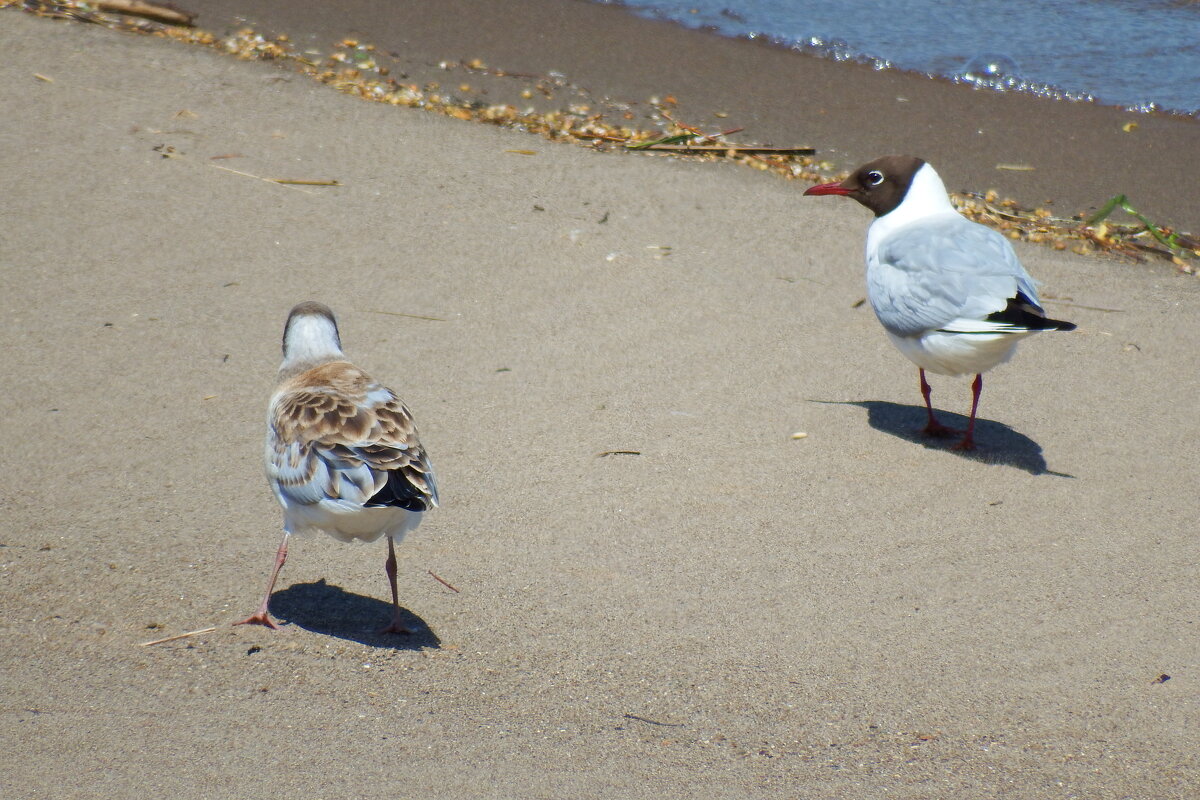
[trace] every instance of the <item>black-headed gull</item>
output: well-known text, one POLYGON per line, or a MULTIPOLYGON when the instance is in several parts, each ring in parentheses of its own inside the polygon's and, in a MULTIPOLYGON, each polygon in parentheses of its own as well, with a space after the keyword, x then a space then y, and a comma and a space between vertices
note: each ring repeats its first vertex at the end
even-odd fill
POLYGON ((955 449, 972 450, 976 414, 982 386, 982 373, 1011 358, 1019 339, 1042 330, 1074 330, 1075 324, 1046 317, 1034 285, 1005 236, 960 215, 950 202, 943 181, 929 164, 913 156, 887 156, 863 165, 844 181, 810 187, 804 195, 841 195, 851 197, 874 212, 876 218, 868 229, 866 252, 868 299, 895 346, 919 368, 920 385, 929 416, 925 434, 938 436, 956 432, 937 422, 930 401, 931 390, 924 371, 947 375, 975 374, 971 412, 965 434, 955 449))
POLYGON ((420 442, 410 411, 392 391, 375 381, 345 357, 333 311, 318 302, 304 302, 291 309, 283 335, 283 357, 275 393, 270 400, 265 455, 268 481, 284 512, 284 532, 266 592, 256 613, 236 624, 255 623, 277 629, 267 610, 276 579, 285 561, 290 535, 320 530, 341 541, 372 542, 385 535, 389 541, 385 567, 391 588, 393 619, 381 632, 410 633, 402 624, 396 581, 395 544, 418 525, 424 511, 439 504, 432 466, 420 442))

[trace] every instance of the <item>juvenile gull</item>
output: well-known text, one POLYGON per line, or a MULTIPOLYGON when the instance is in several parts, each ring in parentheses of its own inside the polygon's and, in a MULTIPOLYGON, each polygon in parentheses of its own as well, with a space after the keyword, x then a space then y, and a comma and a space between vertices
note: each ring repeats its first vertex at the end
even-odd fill
POLYGON ((291 309, 283 335, 283 356, 276 389, 269 404, 265 453, 267 478, 284 514, 284 532, 266 592, 256 613, 235 624, 259 624, 278 629, 268 613, 268 604, 279 572, 285 562, 290 535, 320 530, 341 541, 372 542, 386 535, 389 548, 385 568, 390 584, 393 611, 391 621, 381 633, 412 633, 402 624, 396 581, 395 544, 417 526, 424 512, 439 503, 432 467, 418 437, 410 411, 392 391, 380 384, 348 360, 342 350, 337 324, 331 308, 316 302, 304 302, 291 309))
POLYGON ((936 437, 957 432, 937 422, 930 401, 931 389, 925 377, 926 370, 945 375, 975 374, 971 410, 967 429, 955 449, 972 450, 976 414, 982 386, 982 373, 1011 358, 1020 339, 1043 330, 1074 330, 1075 324, 1046 317, 1032 279, 1023 268, 1008 240, 1000 233, 962 217, 950 203, 943 181, 927 162, 911 156, 887 156, 861 166, 844 181, 813 186, 804 195, 841 195, 850 197, 873 211, 876 217, 868 229, 866 251, 868 299, 895 346, 919 368, 920 385, 929 417, 923 433, 936 437))

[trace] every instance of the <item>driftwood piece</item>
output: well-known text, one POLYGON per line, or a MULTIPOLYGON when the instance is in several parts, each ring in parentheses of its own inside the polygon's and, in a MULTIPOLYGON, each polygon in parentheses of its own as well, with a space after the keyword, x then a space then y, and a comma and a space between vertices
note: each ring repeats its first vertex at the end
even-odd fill
POLYGON ((168 4, 150 3, 143 0, 98 0, 94 4, 99 10, 147 18, 172 25, 192 27, 196 14, 178 9, 168 4))
POLYGON ((632 149, 651 151, 662 151, 682 153, 731 154, 778 155, 813 155, 817 152, 815 147, 786 147, 726 145, 649 144, 632 149))

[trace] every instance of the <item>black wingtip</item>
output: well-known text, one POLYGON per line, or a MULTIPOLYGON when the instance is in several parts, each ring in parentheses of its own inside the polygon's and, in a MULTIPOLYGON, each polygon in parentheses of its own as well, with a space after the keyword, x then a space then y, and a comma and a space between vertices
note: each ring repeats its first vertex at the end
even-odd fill
POLYGON ((424 493, 415 486, 411 482, 399 469, 388 472, 388 482, 363 505, 367 507, 397 507, 416 512, 428 511, 430 503, 424 493))
POLYGON ((1016 297, 1009 299, 1006 308, 987 316, 986 319, 991 322, 1005 323, 1013 326, 1037 331, 1048 330, 1070 331, 1076 328, 1075 323, 1047 318, 1043 309, 1022 292, 1018 291, 1016 297))

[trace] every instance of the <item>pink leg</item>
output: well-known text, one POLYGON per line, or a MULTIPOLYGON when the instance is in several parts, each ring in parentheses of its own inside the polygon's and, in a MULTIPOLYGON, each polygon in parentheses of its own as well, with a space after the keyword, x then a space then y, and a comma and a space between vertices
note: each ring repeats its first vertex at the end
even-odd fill
POLYGON ((963 439, 951 449, 966 451, 974 449, 973 434, 975 425, 977 409, 982 388, 982 378, 981 374, 977 374, 972 384, 973 400, 968 425, 963 439))
POLYGON ((401 619, 401 610, 398 602, 397 575, 397 564, 394 547, 394 541, 389 534, 388 539, 389 554, 385 564, 385 570, 389 579, 393 609, 392 621, 378 632, 381 633, 413 634, 412 630, 402 624, 401 619))
POLYGON ((958 432, 954 429, 944 426, 937 421, 931 405, 931 388, 926 379, 924 369, 919 367, 919 374, 921 390, 927 409, 928 419, 927 424, 921 432, 925 435, 935 437, 944 437, 958 432))
POLYGON ((234 623, 234 625, 251 624, 260 624, 272 629, 279 629, 279 625, 271 619, 268 613, 268 604, 278 575, 286 560, 289 534, 285 532, 277 553, 274 568, 271 574, 266 592, 259 607, 255 613, 243 620, 234 623))

